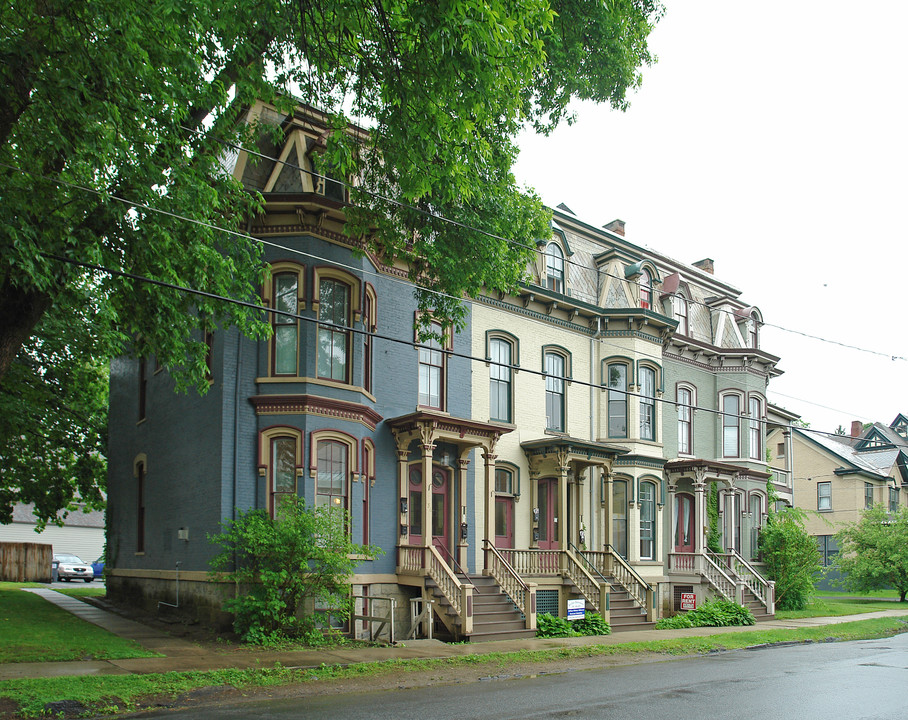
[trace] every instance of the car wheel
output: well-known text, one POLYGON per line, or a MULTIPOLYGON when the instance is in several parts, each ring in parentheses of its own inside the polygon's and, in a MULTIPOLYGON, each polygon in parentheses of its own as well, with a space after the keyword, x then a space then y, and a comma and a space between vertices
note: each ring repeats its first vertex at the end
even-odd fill
POLYGON ((71 579, 67 577, 61 578, 61 580, 65 582, 70 582, 71 579))
POLYGON ((84 582, 87 583, 91 583, 93 579, 94 578, 84 578, 84 582))

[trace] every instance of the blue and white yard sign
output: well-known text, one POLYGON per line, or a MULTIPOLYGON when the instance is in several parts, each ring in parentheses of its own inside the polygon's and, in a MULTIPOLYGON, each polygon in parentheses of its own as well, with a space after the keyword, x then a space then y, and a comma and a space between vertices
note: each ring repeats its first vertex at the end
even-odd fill
POLYGON ((567 619, 571 621, 585 618, 585 600, 581 599, 569 599, 567 602, 567 619))

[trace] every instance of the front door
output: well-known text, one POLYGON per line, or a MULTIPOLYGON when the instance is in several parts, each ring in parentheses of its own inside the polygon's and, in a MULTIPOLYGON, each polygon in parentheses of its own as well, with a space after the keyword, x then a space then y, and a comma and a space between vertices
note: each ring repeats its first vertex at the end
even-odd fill
MULTIPOLYGON (((449 513, 450 470, 436 465, 433 469, 431 508, 431 522, 432 542, 446 559, 451 559, 451 543, 449 513)), ((423 541, 425 520, 423 514, 422 468, 418 464, 410 467, 409 480, 409 540, 411 545, 421 545, 423 541)))
POLYGON ((559 549, 558 532, 558 506, 557 479, 551 478, 538 480, 537 492, 539 514, 538 527, 538 545, 540 549, 559 549))
POLYGON ((433 468, 432 487, 432 544, 441 551, 442 556, 447 560, 452 560, 450 522, 448 517, 449 505, 450 471, 446 468, 435 466, 433 468))
POLYGON ((495 498, 495 546, 498 548, 514 548, 514 501, 512 497, 506 496, 500 496, 495 498))
POLYGON ((680 493, 675 496, 674 531, 674 547, 676 553, 694 553, 694 497, 688 494, 680 493))

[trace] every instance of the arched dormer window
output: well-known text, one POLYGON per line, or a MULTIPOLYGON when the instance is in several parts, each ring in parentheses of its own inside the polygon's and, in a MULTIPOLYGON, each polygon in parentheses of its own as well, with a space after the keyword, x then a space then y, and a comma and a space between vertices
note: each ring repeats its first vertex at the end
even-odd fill
POLYGON ((652 277, 648 269, 642 267, 639 280, 640 303, 640 307, 644 309, 651 309, 652 305, 652 277))
POLYGON ((545 278, 545 287, 556 292, 561 293, 565 293, 565 271, 564 254, 560 246, 554 242, 549 242, 546 247, 545 254, 546 275, 545 278))
POLYGON ((689 336, 689 307, 687 299, 680 291, 674 298, 673 307, 674 305, 674 317, 678 324, 676 332, 685 336, 689 336))

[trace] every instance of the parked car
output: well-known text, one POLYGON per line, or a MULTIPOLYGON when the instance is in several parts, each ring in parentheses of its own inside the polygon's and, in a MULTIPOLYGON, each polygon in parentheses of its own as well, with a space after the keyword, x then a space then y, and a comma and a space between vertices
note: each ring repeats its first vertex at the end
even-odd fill
POLYGON ((104 570, 105 563, 105 559, 103 555, 91 564, 92 569, 94 578, 102 578, 104 570))
POLYGON ((69 581, 73 579, 80 579, 87 583, 93 582, 94 576, 91 564, 83 562, 79 557, 71 554, 55 554, 52 561, 57 564, 57 578, 62 581, 69 581))

